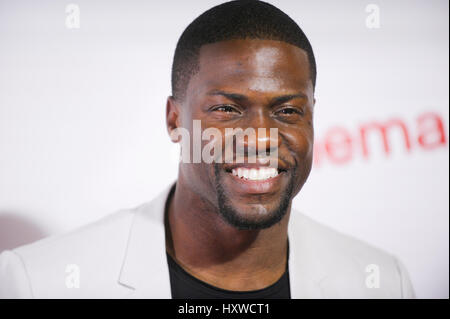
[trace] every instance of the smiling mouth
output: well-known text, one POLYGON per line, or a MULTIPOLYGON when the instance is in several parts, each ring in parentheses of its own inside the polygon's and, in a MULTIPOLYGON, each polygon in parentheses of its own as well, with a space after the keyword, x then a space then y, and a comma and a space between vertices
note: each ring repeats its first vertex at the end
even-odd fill
POLYGON ((276 178, 280 174, 287 170, 277 168, 269 167, 247 167, 243 166, 238 168, 227 169, 226 171, 231 174, 235 177, 247 181, 265 181, 270 180, 276 178))

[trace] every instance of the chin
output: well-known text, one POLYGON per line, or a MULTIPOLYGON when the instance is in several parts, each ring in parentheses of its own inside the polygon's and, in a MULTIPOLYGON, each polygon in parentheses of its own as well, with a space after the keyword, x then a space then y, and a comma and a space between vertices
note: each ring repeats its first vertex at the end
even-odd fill
POLYGON ((230 225, 243 230, 252 230, 269 228, 280 222, 287 213, 289 205, 287 205, 280 203, 270 205, 254 204, 251 205, 247 204, 237 205, 235 206, 226 201, 222 201, 219 212, 223 219, 230 225))

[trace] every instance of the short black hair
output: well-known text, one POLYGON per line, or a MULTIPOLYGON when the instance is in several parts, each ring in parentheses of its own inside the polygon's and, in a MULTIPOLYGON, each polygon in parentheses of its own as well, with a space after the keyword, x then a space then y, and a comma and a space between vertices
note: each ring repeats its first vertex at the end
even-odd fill
POLYGON ((311 80, 314 88, 316 81, 316 64, 314 54, 310 43, 306 36, 296 22, 278 8, 266 2, 255 0, 235 0, 218 5, 206 11, 189 24, 182 34, 177 44, 172 67, 172 96, 177 100, 184 99, 190 78, 199 70, 199 52, 202 45, 236 39, 255 39, 283 41, 298 47, 306 51, 309 62, 311 80))

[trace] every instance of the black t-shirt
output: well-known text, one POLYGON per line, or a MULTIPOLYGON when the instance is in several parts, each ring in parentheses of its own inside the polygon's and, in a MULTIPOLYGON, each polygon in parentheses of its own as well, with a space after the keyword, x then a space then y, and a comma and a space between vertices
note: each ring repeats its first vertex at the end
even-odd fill
POLYGON ((251 291, 232 291, 226 290, 213 286, 194 277, 187 272, 168 254, 167 255, 169 269, 172 297, 174 299, 290 299, 289 270, 287 265, 285 272, 279 280, 273 284, 263 289, 251 291))

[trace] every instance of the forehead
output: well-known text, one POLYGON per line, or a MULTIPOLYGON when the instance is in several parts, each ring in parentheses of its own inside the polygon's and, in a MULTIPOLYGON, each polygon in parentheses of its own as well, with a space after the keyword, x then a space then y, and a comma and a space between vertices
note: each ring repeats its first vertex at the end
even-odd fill
POLYGON ((235 91, 248 91, 258 93, 276 93, 312 89, 312 84, 310 79, 308 58, 305 51, 295 46, 281 41, 248 39, 244 40, 229 40, 201 46, 199 57, 199 71, 191 79, 188 90, 196 94, 202 94, 215 89, 227 89, 235 91))

